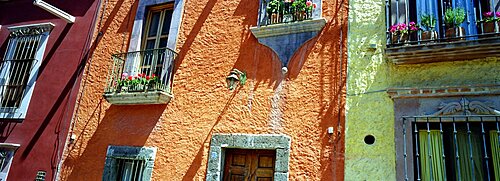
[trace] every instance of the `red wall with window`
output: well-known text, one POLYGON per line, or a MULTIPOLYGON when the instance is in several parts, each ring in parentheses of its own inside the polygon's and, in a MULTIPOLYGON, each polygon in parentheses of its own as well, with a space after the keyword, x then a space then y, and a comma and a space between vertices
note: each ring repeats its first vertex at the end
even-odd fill
POLYGON ((52 22, 55 26, 50 33, 41 64, 38 72, 38 76, 25 119, 21 120, 14 120, 0 119, 0 142, 21 144, 14 156, 7 180, 34 180, 38 171, 46 171, 46 180, 53 180, 65 145, 68 131, 80 85, 81 76, 85 65, 88 61, 85 56, 92 40, 93 23, 96 15, 97 0, 61 1, 47 0, 46 2, 76 17, 76 21, 71 24, 34 5, 32 0, 10 0, 0 2, 0 60, 4 57, 10 33, 7 27, 52 22))

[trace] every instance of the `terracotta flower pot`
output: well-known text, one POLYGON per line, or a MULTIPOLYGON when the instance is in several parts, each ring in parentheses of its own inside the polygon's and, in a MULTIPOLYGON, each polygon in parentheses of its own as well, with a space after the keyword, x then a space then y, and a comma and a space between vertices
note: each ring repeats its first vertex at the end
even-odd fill
POLYGON ((421 40, 424 41, 435 42, 433 41, 428 41, 431 40, 436 40, 438 37, 438 35, 436 31, 423 31, 421 35, 421 40))
POLYGON ((275 24, 279 22, 278 18, 279 18, 278 14, 276 13, 272 13, 271 18, 271 24, 275 24))
POLYGON ((483 33, 493 33, 497 32, 495 30, 495 23, 497 23, 497 24, 499 28, 500 31, 500 24, 499 22, 486 22, 488 23, 483 23, 483 33))
POLYGON ((446 31, 445 35, 447 39, 447 41, 454 41, 465 40, 464 35, 465 37, 465 28, 461 27, 456 27, 452 28, 448 28, 446 31))
POLYGON ((392 44, 406 44, 408 41, 408 37, 409 37, 407 33, 404 34, 394 33, 392 34, 391 35, 391 40, 392 44))

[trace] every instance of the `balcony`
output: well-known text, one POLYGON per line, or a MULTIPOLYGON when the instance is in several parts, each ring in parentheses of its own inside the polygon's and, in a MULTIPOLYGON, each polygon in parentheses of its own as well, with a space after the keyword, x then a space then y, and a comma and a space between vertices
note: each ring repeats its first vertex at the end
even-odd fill
POLYGON ((409 64, 464 60, 492 57, 500 56, 500 51, 496 51, 500 48, 500 9, 494 7, 490 1, 476 0, 469 1, 463 0, 441 0, 419 1, 397 0, 386 0, 386 14, 387 42, 386 55, 389 60, 396 64, 409 64))
POLYGON ((173 50, 166 48, 156 49, 133 52, 124 53, 112 55, 113 65, 108 75, 107 85, 106 86, 104 96, 111 104, 122 105, 155 104, 167 104, 173 96, 172 92, 173 68, 175 59, 177 55, 173 50))
POLYGON ((292 2, 291 0, 261 0, 257 25, 258 26, 249 28, 260 43, 272 49, 278 56, 284 67, 286 67, 290 59, 298 48, 306 42, 316 36, 326 24, 326 20, 321 17, 321 0, 296 0, 292 2))

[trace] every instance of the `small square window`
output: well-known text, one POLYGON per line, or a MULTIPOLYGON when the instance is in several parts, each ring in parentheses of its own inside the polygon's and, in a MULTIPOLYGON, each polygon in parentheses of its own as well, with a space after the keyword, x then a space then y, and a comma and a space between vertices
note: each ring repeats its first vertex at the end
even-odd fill
POLYGON ((109 146, 107 152, 104 171, 103 176, 103 181, 148 181, 151 179, 152 171, 154 165, 154 161, 156 152, 156 148, 144 147, 115 146, 109 146))

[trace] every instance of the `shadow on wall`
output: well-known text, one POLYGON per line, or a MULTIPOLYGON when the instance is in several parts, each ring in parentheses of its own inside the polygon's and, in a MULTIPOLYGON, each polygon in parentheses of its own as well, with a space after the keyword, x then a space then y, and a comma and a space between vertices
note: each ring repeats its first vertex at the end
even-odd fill
MULTIPOLYGON (((33 5, 33 0, 15 0, 17 1, 5 2, 0 2, 0 24, 10 24, 22 22, 26 22, 43 20, 48 19, 59 19, 55 16, 37 6, 33 5), (20 15, 26 12, 30 12, 31 15, 20 15)), ((85 0, 71 1, 49 0, 44 1, 76 17, 80 17, 86 15, 88 11, 92 5, 96 0, 85 0)))
POLYGON ((240 69, 238 70, 246 71, 249 79, 253 79, 257 82, 254 85, 254 91, 258 89, 262 82, 267 82, 269 87, 276 89, 283 79, 284 77, 281 70, 281 62, 276 53, 269 48, 259 43, 255 36, 251 33, 250 28, 251 27, 257 26, 257 22, 259 10, 259 1, 251 0, 241 0, 232 16, 242 17, 244 18, 242 24, 244 27, 241 32, 240 48, 238 54, 239 55, 235 63, 233 68, 240 69))
MULTIPOLYGON (((229 108, 234 98, 242 88, 240 85, 232 94, 230 98, 227 101, 224 107, 220 112, 219 115, 209 131, 203 142, 201 142, 201 145, 198 151, 186 173, 183 177, 182 181, 188 181, 193 180, 197 173, 203 163, 202 164, 203 159, 203 155, 205 152, 205 143, 210 143, 213 130, 218 123, 222 120, 222 118, 226 113, 226 112, 229 108)), ((205 171, 207 169, 208 165, 208 163, 205 167, 205 171)))
POLYGON ((63 169, 72 173, 62 173, 68 177, 63 180, 74 180, 83 179, 82 175, 86 175, 85 180, 100 180, 102 177, 106 152, 109 145, 138 146, 144 146, 153 129, 156 125, 167 105, 148 105, 120 106, 112 105, 106 110, 102 110, 102 101, 94 111, 93 115, 86 122, 81 134, 69 149, 70 156, 65 160, 65 166, 70 168, 63 169), (82 134, 87 134, 93 128, 87 125, 99 124, 89 140, 85 140, 82 134), (106 113, 99 123, 100 116, 104 112, 106 113))
POLYGON ((322 120, 317 129, 322 130, 321 142, 322 146, 321 153, 322 157, 320 161, 321 165, 321 180, 334 178, 334 180, 343 180, 344 172, 344 137, 345 121, 344 116, 345 92, 347 56, 347 9, 348 5, 346 0, 333 1, 334 6, 324 6, 334 8, 332 20, 327 23, 320 36, 317 43, 319 46, 319 52, 324 53, 319 57, 320 63, 318 80, 320 85, 318 93, 320 100, 329 100, 327 101, 321 101, 318 120, 322 120), (326 132, 328 127, 334 127, 335 132, 331 135, 326 132), (325 158, 323 155, 329 155, 325 158))
MULTIPOLYGON (((217 1, 218 0, 209 0, 207 4, 205 6, 193 27, 187 36, 187 38, 181 48, 174 66, 173 74, 175 75, 179 67, 182 63, 184 59, 191 47, 195 39, 196 38, 208 17, 210 13, 214 7, 217 1)), ((181 24, 182 27, 185 24, 181 24)), ((187 4, 187 2, 184 3, 187 4)))

